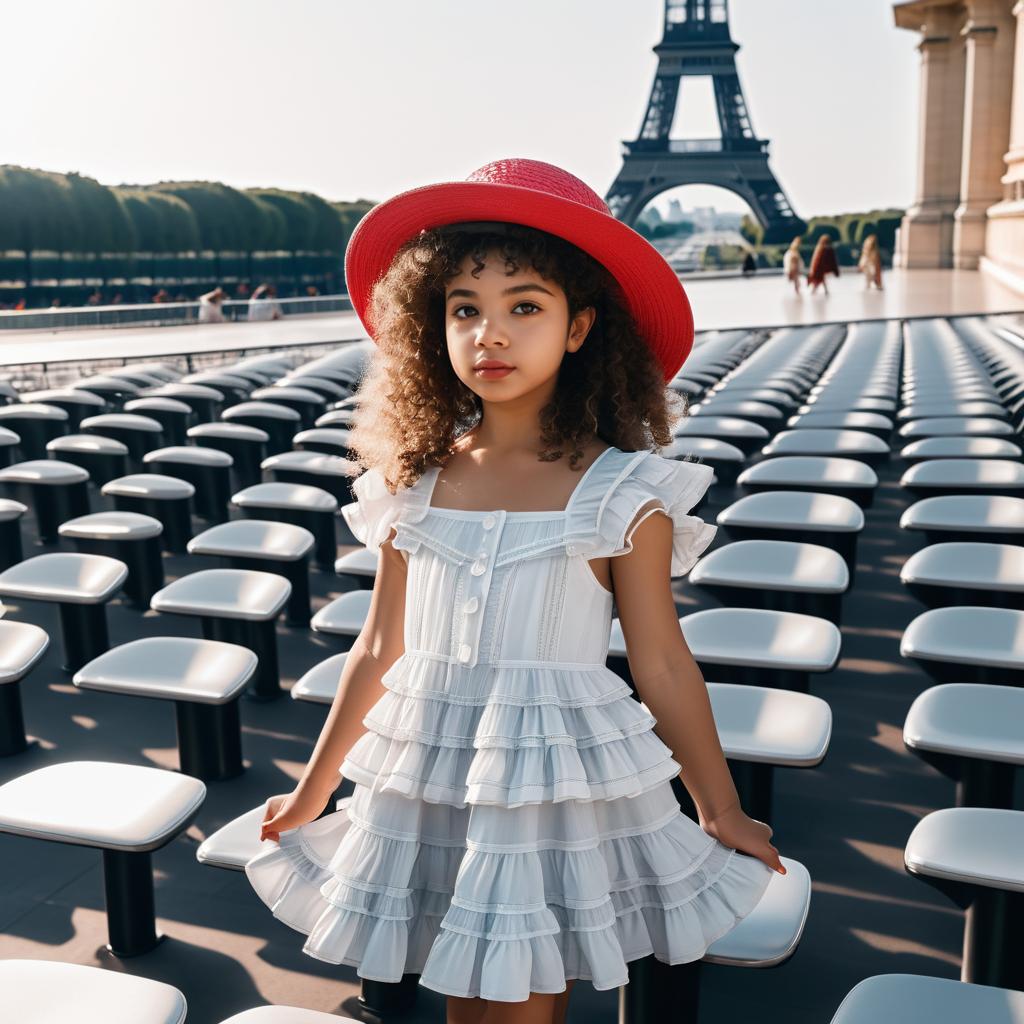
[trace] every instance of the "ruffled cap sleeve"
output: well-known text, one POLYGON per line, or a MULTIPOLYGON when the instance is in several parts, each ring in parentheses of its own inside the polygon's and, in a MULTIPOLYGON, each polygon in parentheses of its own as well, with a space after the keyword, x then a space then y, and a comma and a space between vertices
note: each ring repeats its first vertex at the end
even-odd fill
POLYGON ((621 555, 632 551, 632 530, 649 515, 662 509, 673 521, 673 542, 670 571, 672 578, 685 576, 717 535, 717 527, 689 513, 707 491, 714 479, 713 467, 703 463, 683 462, 648 453, 630 453, 626 469, 608 482, 609 487, 594 509, 591 502, 583 501, 577 512, 576 534, 568 546, 569 554, 582 554, 589 558, 621 555), (651 506, 638 521, 637 516, 645 506, 651 506), (589 520, 583 529, 579 521, 582 516, 589 520))
POLYGON ((352 483, 352 490, 357 500, 341 506, 340 511, 353 534, 367 548, 377 548, 387 539, 393 526, 400 516, 405 505, 405 496, 408 489, 400 489, 394 495, 388 491, 382 473, 376 468, 370 468, 358 476, 352 483))

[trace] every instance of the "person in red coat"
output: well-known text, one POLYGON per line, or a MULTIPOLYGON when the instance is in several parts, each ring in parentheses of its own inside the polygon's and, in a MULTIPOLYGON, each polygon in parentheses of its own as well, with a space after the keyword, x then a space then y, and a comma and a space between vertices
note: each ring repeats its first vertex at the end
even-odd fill
POLYGON ((827 296, 826 275, 830 273, 839 276, 839 268, 831 239, 828 234, 823 234, 819 238, 812 256, 808 273, 808 283, 812 294, 816 293, 818 286, 822 286, 827 296))

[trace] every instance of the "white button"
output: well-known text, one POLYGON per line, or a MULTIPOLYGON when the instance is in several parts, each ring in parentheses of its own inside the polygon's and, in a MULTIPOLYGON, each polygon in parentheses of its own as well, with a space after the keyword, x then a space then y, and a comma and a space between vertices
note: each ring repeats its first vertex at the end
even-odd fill
POLYGON ((475 576, 480 576, 486 571, 486 567, 484 563, 478 559, 477 561, 473 563, 470 569, 471 574, 475 576))
POLYGON ((469 661, 472 651, 468 644, 462 644, 459 650, 458 657, 460 662, 465 663, 469 661))
POLYGON ((463 606, 465 612, 472 613, 476 611, 479 605, 479 601, 477 597, 473 596, 463 606))
POLYGON ((483 522, 483 526, 485 530, 489 530, 493 528, 496 524, 496 520, 493 515, 489 515, 484 518, 483 522))

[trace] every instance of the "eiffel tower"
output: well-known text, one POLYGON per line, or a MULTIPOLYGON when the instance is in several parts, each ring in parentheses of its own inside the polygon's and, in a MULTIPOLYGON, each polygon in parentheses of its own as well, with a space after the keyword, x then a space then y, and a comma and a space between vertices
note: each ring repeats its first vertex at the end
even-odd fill
POLYGON ((738 76, 734 55, 740 47, 731 38, 728 17, 728 0, 665 0, 664 38, 653 50, 660 60, 639 138, 624 143, 624 164, 605 198, 613 215, 632 226, 649 201, 670 188, 692 184, 715 185, 729 189, 745 200, 765 230, 765 243, 786 242, 806 229, 806 223, 797 217, 768 163, 769 142, 755 136, 738 76), (712 77, 721 139, 673 139, 669 138, 682 78, 689 76, 712 77))

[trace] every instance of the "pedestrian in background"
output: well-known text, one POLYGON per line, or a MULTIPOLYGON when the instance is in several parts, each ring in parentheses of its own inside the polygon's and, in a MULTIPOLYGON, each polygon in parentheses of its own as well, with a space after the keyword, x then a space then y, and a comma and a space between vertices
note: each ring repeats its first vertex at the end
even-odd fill
POLYGON ((793 285, 797 295, 801 293, 800 281, 804 266, 800 252, 801 236, 797 236, 792 240, 783 257, 783 267, 785 276, 793 285))
POLYGON ((878 247, 877 235, 871 234, 865 238, 858 264, 858 268, 865 278, 865 289, 869 290, 873 284, 879 291, 883 290, 881 278, 882 267, 880 251, 878 247))
POLYGON ((831 239, 828 234, 823 234, 819 238, 813 253, 808 274, 808 282, 812 294, 816 293, 818 286, 823 287, 826 295, 828 294, 826 276, 831 273, 839 277, 839 269, 831 239))

